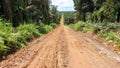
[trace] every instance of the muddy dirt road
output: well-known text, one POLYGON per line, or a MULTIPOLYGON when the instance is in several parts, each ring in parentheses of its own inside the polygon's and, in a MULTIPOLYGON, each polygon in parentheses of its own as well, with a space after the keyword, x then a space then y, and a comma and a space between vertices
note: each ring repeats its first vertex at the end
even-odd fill
POLYGON ((63 16, 61 20, 61 25, 52 31, 48 34, 43 37, 37 39, 30 43, 27 47, 23 48, 17 52, 13 55, 12 55, 7 59, 0 62, 0 68, 120 68, 120 55, 117 54, 113 52, 105 47, 101 46, 102 44, 88 37, 81 33, 76 32, 69 28, 63 25, 64 23, 63 16))

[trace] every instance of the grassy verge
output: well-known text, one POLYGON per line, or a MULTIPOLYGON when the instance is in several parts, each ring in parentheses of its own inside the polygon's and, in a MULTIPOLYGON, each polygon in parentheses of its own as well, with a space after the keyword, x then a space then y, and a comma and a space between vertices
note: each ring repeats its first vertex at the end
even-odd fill
POLYGON ((120 34, 116 34, 118 33, 116 32, 120 30, 120 24, 118 23, 110 23, 112 22, 106 23, 96 23, 86 22, 80 21, 74 24, 71 24, 68 26, 76 31, 82 31, 86 33, 87 32, 94 32, 95 34, 99 34, 98 38, 104 38, 109 41, 111 41, 115 44, 117 45, 115 46, 120 48, 120 34))
POLYGON ((34 38, 40 37, 42 34, 46 34, 47 33, 53 29, 57 27, 57 24, 53 23, 49 25, 46 25, 42 23, 38 25, 32 24, 22 24, 17 27, 16 28, 12 27, 12 24, 8 22, 4 21, 1 19, 0 20, 0 59, 2 59, 2 57, 14 52, 22 47, 25 47, 27 45, 27 41, 28 42, 34 38))

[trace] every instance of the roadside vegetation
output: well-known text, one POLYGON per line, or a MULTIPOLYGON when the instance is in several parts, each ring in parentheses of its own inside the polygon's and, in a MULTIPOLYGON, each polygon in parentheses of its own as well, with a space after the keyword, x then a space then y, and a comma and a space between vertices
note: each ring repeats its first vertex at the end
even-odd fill
POLYGON ((57 18, 57 6, 51 5, 51 0, 0 0, 0 61, 2 57, 10 54, 15 52, 21 48, 26 46, 28 42, 43 35, 44 34, 48 33, 48 32, 57 27, 59 20, 57 18))
POLYGON ((64 14, 65 24, 70 24, 74 23, 75 11, 60 11, 62 12, 58 11, 57 13, 58 17, 58 19, 60 19, 62 14, 64 14))
POLYGON ((38 25, 32 24, 34 23, 28 23, 30 24, 26 23, 21 24, 17 27, 12 27, 12 24, 8 22, 1 19, 0 20, 0 58, 1 58, 6 55, 10 54, 16 51, 22 47, 25 47, 29 41, 33 40, 33 39, 41 36, 42 35, 47 33, 58 26, 56 25, 58 24, 52 23, 49 25, 48 25, 41 23, 38 25))
POLYGON ((86 33, 87 32, 92 32, 98 35, 98 38, 104 38, 106 40, 112 41, 112 43, 116 44, 116 46, 120 48, 120 1, 118 0, 113 1, 115 0, 73 0, 75 5, 75 10, 76 10, 74 14, 75 15, 74 20, 75 24, 69 24, 69 27, 73 28, 76 31, 82 31, 86 33))
POLYGON ((76 31, 82 31, 86 33, 89 32, 94 32, 94 33, 99 35, 98 38, 105 38, 106 40, 110 40, 119 47, 120 47, 120 1, 118 0, 77 0, 73 0, 75 9, 77 11, 67 11, 69 12, 61 11, 62 12, 57 11, 57 6, 51 4, 51 0, 0 0, 0 59, 4 56, 14 52, 21 48, 22 47, 26 46, 29 41, 42 35, 47 33, 53 29, 57 27, 58 24, 62 13, 64 13, 65 20, 65 24, 67 24, 76 31))
POLYGON ((74 24, 71 24, 68 26, 76 31, 81 31, 85 33, 89 32, 93 32, 94 34, 98 34, 98 38, 104 38, 105 40, 112 41, 115 45, 116 43, 116 46, 120 48, 120 35, 118 31, 120 30, 120 24, 118 23, 114 24, 116 23, 110 23, 112 22, 106 23, 96 23, 86 22, 80 21, 74 24))

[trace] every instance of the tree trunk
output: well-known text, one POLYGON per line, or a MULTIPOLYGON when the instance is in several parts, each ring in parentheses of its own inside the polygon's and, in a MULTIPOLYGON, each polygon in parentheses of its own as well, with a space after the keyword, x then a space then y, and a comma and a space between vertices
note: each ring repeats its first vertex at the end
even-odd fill
POLYGON ((120 10, 117 15, 117 22, 120 22, 120 10))
POLYGON ((2 0, 4 6, 3 7, 4 14, 6 19, 12 22, 12 17, 13 17, 12 13, 11 4, 11 0, 2 0))

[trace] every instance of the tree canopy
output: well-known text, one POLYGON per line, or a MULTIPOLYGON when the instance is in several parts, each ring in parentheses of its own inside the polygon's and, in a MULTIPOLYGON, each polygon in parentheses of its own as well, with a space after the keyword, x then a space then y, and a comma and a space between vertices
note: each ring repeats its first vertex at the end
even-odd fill
POLYGON ((42 22, 43 22, 47 24, 51 23, 50 22, 50 12, 51 12, 50 8, 51 0, 0 0, 0 17, 4 18, 5 19, 10 21, 11 23, 12 21, 13 26, 18 26, 19 24, 19 23, 23 22, 27 22, 32 21, 37 23, 42 22))
POLYGON ((73 0, 75 5, 75 9, 77 10, 76 15, 76 20, 81 20, 86 21, 88 15, 90 18, 91 16, 90 20, 95 21, 104 21, 115 22, 115 21, 119 22, 120 18, 120 1, 118 0, 73 0), (89 16, 88 14, 89 12, 89 16))

